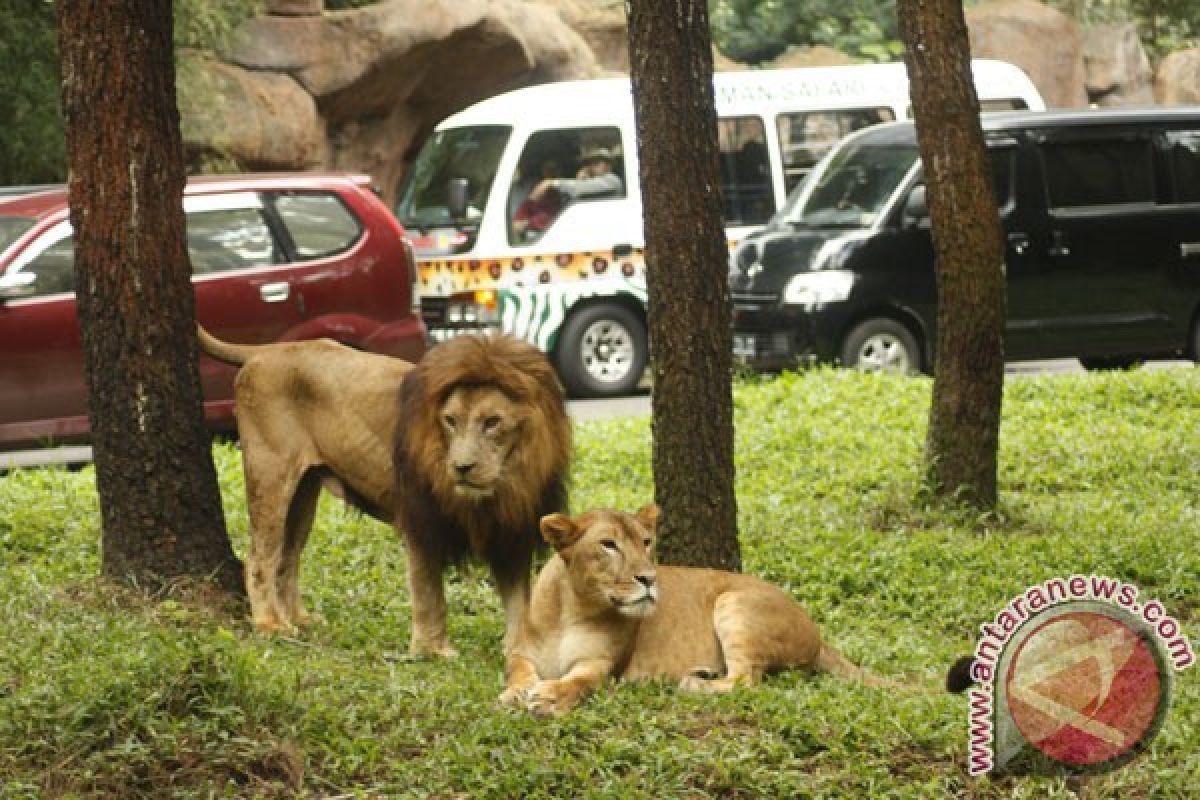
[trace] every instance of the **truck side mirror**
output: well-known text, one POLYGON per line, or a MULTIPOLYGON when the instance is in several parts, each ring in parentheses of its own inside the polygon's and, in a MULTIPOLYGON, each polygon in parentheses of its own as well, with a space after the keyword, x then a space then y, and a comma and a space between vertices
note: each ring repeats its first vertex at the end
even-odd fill
POLYGON ((927 192, 925 184, 917 184, 910 192, 905 202, 903 213, 904 220, 907 225, 919 227, 923 224, 927 225, 929 220, 929 210, 927 200, 927 192))
POLYGON ((468 204, 468 179, 459 177, 449 179, 447 187, 447 208, 452 220, 461 220, 465 218, 468 204))

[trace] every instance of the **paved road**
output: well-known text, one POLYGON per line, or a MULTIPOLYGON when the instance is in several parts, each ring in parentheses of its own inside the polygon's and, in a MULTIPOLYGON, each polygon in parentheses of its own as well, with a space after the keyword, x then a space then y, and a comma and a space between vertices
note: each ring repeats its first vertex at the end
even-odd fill
MULTIPOLYGON (((650 397, 647 391, 633 396, 609 399, 572 400, 567 404, 570 417, 577 421, 632 416, 644 416, 650 414, 650 397)), ((57 463, 78 463, 91 461, 91 447, 65 447, 12 453, 0 453, 0 470, 57 463)), ((1012 376, 1083 372, 1082 368, 1075 359, 1060 359, 1009 363, 1006 367, 1006 374, 1012 376)), ((1147 362, 1146 368, 1157 369, 1165 368, 1192 367, 1194 363, 1184 360, 1147 362)))

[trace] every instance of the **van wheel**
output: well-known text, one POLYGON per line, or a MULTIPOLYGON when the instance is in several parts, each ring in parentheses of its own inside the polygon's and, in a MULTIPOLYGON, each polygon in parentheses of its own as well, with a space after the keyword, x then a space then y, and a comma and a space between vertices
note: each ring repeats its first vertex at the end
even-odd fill
POLYGON ((919 372, 921 368, 920 350, 916 338, 904 324, 889 318, 872 318, 860 323, 851 330, 844 340, 841 352, 841 362, 844 366, 866 372, 885 372, 907 374, 919 372))
POLYGON ((556 351, 555 360, 558 371, 569 394, 578 397, 603 397, 629 394, 638 385, 646 366, 648 357, 646 327, 635 314, 621 306, 605 304, 585 307, 570 316, 562 329, 556 351))

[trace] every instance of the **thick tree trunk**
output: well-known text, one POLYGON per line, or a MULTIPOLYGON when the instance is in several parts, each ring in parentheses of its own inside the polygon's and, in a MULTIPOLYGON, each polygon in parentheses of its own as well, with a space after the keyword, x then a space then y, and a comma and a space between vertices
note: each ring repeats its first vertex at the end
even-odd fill
POLYGON ((1003 337, 1006 314, 1003 240, 979 118, 979 104, 971 77, 967 31, 960 0, 899 0, 898 14, 928 195, 937 260, 938 320, 935 373, 926 447, 926 476, 935 493, 982 507, 993 507, 996 501, 997 448, 1004 373, 1003 337))
POLYGON ((78 304, 103 531, 103 569, 111 577, 157 590, 179 576, 213 576, 227 589, 241 591, 240 567, 225 531, 220 496, 202 412, 194 323, 194 305, 181 199, 185 178, 174 83, 171 0, 59 0, 58 10, 69 169, 70 215, 75 234, 78 304))
POLYGON ((718 181, 716 123, 712 86, 712 53, 706 0, 632 0, 628 3, 631 64, 645 226, 650 344, 654 390, 652 402, 656 498, 663 511, 658 552, 664 562, 739 570, 733 459, 731 306, 727 286, 727 258, 718 181))

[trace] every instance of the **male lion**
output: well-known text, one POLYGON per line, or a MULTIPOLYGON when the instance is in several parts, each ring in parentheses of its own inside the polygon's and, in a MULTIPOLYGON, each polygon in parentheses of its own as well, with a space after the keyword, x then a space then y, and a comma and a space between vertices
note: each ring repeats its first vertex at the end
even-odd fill
POLYGON ((453 656, 446 634, 446 609, 441 576, 447 565, 471 556, 488 564, 504 604, 506 618, 505 651, 510 645, 528 601, 532 556, 539 543, 538 520, 544 515, 566 509, 566 479, 571 449, 571 434, 563 390, 551 365, 537 348, 513 337, 465 337, 458 337, 432 349, 403 382, 394 462, 397 485, 396 521, 408 544, 408 572, 413 612, 411 652, 453 656))
POLYGON ((300 556, 310 531, 321 485, 378 519, 397 523, 409 544, 409 585, 413 606, 412 649, 415 653, 452 654, 446 640, 442 572, 447 563, 470 555, 491 566, 508 615, 507 644, 529 595, 529 572, 539 516, 565 508, 565 481, 572 441, 563 393, 550 364, 535 347, 509 337, 462 337, 433 348, 417 366, 322 340, 251 346, 222 342, 199 328, 200 347, 210 356, 241 367, 234 386, 252 535, 247 559, 246 582, 254 625, 263 632, 289 630, 312 619, 301 604, 298 582, 300 556))
POLYGON ((541 519, 541 533, 557 552, 539 573, 530 603, 507 659, 507 685, 499 700, 504 705, 522 706, 538 715, 565 714, 610 675, 625 680, 660 676, 678 680, 683 689, 718 693, 756 684, 765 672, 786 667, 801 667, 835 674, 871 685, 897 685, 852 664, 822 640, 814 623, 795 601, 781 590, 753 576, 705 569, 656 566, 653 560, 654 532, 660 509, 649 504, 634 515, 599 509, 573 518, 557 513, 541 519))

